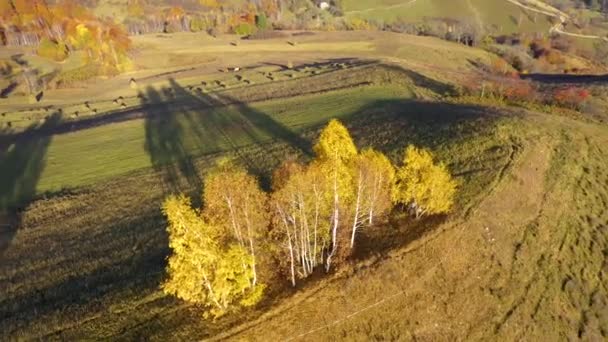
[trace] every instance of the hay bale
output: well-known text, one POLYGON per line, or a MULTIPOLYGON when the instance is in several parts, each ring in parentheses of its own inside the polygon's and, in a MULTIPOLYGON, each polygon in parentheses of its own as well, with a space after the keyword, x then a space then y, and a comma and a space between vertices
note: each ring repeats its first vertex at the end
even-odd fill
POLYGON ((201 81, 201 85, 203 86, 207 86, 207 82, 205 81, 201 81))
POLYGON ((133 89, 137 89, 137 83, 135 79, 133 78, 131 78, 129 82, 129 86, 133 89))
POLYGON ((122 107, 123 109, 127 107, 128 106, 124 103, 122 103, 121 105, 121 109, 122 107))

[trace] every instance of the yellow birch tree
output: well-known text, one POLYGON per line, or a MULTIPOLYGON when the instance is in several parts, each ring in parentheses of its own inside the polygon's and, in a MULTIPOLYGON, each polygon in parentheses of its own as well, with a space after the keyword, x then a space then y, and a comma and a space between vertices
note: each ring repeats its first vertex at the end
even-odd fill
POLYGON ((419 149, 414 146, 410 145, 405 151, 403 159, 403 165, 397 170, 396 177, 397 182, 393 194, 393 199, 395 203, 406 205, 415 215, 417 219, 422 216, 449 212, 453 205, 457 184, 443 163, 435 164, 431 153, 427 150, 423 149, 419 149))

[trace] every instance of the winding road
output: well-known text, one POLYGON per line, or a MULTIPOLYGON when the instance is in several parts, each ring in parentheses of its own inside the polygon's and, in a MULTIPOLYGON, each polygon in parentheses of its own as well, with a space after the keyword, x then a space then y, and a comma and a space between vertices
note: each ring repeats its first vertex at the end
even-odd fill
POLYGON ((530 6, 517 0, 505 0, 526 10, 552 17, 558 19, 559 22, 549 29, 549 33, 555 33, 568 36, 586 39, 598 39, 608 42, 608 38, 600 36, 580 34, 568 32, 564 30, 565 26, 570 19, 570 17, 565 13, 543 2, 536 0, 527 0, 526 2, 537 7, 530 6))
MULTIPOLYGON (((526 10, 558 19, 558 23, 554 25, 549 29, 549 33, 555 33, 568 36, 585 39, 596 39, 608 42, 608 37, 604 37, 595 35, 579 34, 565 31, 565 26, 570 19, 569 15, 562 11, 539 0, 506 0, 506 1, 526 10)), ((374 7, 361 10, 348 11, 347 13, 350 14, 364 13, 379 10, 388 10, 408 6, 418 1, 419 0, 411 0, 406 2, 388 6, 374 7)), ((475 13, 477 21, 479 22, 479 14, 471 4, 469 1, 468 3, 475 13)))

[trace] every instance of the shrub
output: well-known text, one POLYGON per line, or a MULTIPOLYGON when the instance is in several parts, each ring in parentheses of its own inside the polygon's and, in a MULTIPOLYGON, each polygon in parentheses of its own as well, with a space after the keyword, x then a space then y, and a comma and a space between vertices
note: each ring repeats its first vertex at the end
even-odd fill
POLYGON ((268 24, 266 15, 262 13, 263 14, 256 15, 255 20, 256 27, 261 30, 263 30, 267 28, 268 24))
POLYGON ((562 55, 559 51, 555 50, 548 50, 544 56, 543 56, 547 63, 554 65, 563 64, 565 61, 562 55))
POLYGON ((211 24, 207 19, 199 17, 195 17, 190 20, 190 30, 193 32, 199 32, 208 30, 212 25, 211 24))
POLYGON ((570 87, 556 90, 553 95, 553 100, 556 104, 574 109, 579 109, 585 101, 589 99, 591 95, 587 89, 578 87, 570 87))
POLYGON ((38 55, 42 57, 51 59, 59 62, 65 60, 68 56, 68 50, 66 45, 46 38, 43 38, 41 41, 37 51, 38 55))
POLYGON ((536 99, 536 90, 530 82, 518 80, 507 84, 504 88, 502 96, 506 99, 512 101, 525 101, 530 102, 536 99))
POLYGON ((363 19, 359 18, 353 18, 347 21, 346 22, 346 28, 349 30, 370 30, 371 26, 368 22, 363 19))
POLYGON ((248 23, 241 23, 234 27, 234 32, 235 34, 243 36, 250 35, 254 32, 254 26, 248 23))

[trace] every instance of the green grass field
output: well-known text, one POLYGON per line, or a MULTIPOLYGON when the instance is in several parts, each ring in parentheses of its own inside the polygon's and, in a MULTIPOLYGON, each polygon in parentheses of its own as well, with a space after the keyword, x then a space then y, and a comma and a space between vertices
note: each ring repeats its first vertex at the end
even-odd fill
POLYGON ((381 20, 388 23, 400 20, 407 22, 419 23, 426 19, 438 19, 447 18, 456 19, 466 24, 476 26, 497 34, 508 34, 518 32, 539 32, 547 31, 551 25, 547 18, 541 15, 535 16, 525 12, 520 8, 504 0, 433 0, 399 1, 393 0, 369 1, 346 0, 343 4, 346 15, 370 19, 381 20))

